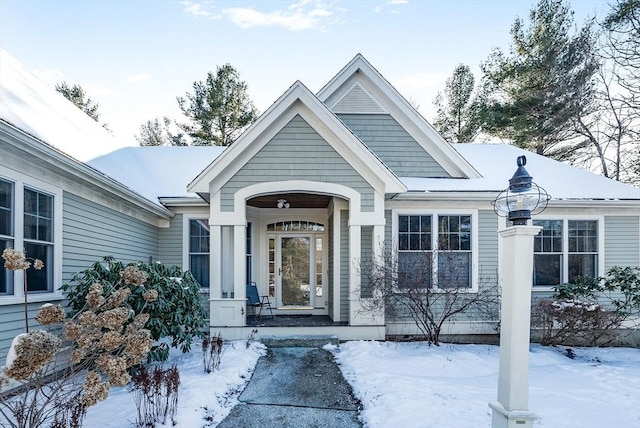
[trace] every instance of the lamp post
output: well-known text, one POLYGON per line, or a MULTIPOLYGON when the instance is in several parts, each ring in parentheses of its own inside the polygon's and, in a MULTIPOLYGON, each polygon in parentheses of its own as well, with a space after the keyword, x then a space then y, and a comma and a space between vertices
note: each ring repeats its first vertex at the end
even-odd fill
POLYGON ((516 159, 518 168, 509 182, 509 188, 500 193, 493 203, 496 213, 500 216, 507 217, 512 225, 498 232, 502 239, 500 277, 502 291, 501 308, 500 360, 497 401, 488 404, 492 409, 492 428, 512 428, 531 427, 538 416, 528 410, 528 367, 531 308, 531 287, 533 267, 533 240, 542 228, 526 225, 531 216, 545 210, 549 199, 547 192, 534 183, 524 167, 526 163, 526 156, 521 156, 516 159))

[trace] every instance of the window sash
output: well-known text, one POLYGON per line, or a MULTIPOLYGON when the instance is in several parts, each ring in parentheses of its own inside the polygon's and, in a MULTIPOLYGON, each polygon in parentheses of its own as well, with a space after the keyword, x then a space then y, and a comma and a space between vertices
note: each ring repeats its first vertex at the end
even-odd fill
POLYGON ((599 221, 590 219, 584 220, 565 220, 555 219, 551 220, 533 220, 532 225, 544 227, 534 239, 534 265, 533 286, 554 286, 567 282, 572 282, 577 276, 594 278, 598 276, 599 254, 599 221))
POLYGON ((208 288, 210 284, 210 231, 208 219, 189 219, 189 270, 202 288, 208 288))
POLYGON ((439 288, 472 288, 472 216, 467 214, 459 215, 436 214, 430 215, 418 215, 404 214, 398 216, 398 288, 421 288, 435 286, 439 288), (434 224, 437 225, 437 235, 432 233, 434 224))

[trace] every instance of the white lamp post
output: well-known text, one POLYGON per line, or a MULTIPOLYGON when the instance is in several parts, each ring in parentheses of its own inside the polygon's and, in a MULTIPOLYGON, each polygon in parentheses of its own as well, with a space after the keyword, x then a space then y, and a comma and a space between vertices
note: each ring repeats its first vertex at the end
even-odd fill
POLYGON ((499 194, 494 203, 494 208, 499 215, 508 217, 512 225, 499 232, 502 242, 502 260, 500 272, 500 279, 502 288, 500 346, 500 361, 497 402, 488 403, 492 410, 492 428, 510 428, 531 427, 537 416, 528 410, 528 367, 531 301, 531 289, 533 266, 533 240, 542 228, 526 225, 532 214, 538 213, 545 209, 549 198, 545 191, 534 183, 524 167, 526 160, 525 155, 517 158, 518 169, 509 182, 509 188, 499 194))

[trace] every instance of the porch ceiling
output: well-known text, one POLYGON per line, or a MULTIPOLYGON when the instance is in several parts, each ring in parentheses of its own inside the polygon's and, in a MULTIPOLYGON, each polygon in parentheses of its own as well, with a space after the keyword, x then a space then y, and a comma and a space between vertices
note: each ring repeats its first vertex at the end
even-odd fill
POLYGON ((331 196, 299 193, 282 193, 280 194, 268 195, 256 197, 248 200, 246 205, 259 208, 276 208, 279 199, 285 199, 290 205, 290 209, 299 208, 327 208, 332 198, 331 196))

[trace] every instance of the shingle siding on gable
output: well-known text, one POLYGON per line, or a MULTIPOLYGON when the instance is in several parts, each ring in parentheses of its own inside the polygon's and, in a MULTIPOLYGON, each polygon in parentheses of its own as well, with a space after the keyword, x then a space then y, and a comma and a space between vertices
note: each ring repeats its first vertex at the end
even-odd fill
POLYGON ((258 183, 274 181, 297 180, 306 180, 345 185, 358 191, 361 195, 361 205, 362 211, 373 212, 373 204, 374 192, 372 187, 300 116, 296 116, 224 185, 221 191, 221 211, 233 211, 233 201, 234 193, 240 189, 258 183))
MULTIPOLYGON (((605 246, 605 271, 614 266, 640 266, 640 216, 606 216, 604 228, 605 238, 604 244, 605 246)), ((606 272, 601 273, 603 276, 606 272)))
POLYGON ((338 114, 339 118, 399 177, 451 177, 400 125, 397 121, 387 114, 338 114))

